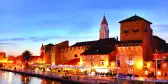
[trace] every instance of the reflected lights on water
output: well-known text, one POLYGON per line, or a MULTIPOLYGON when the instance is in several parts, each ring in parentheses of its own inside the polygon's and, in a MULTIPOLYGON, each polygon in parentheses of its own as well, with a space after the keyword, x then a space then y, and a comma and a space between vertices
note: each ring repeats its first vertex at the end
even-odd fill
POLYGON ((8 84, 12 84, 12 72, 9 72, 8 80, 8 84))

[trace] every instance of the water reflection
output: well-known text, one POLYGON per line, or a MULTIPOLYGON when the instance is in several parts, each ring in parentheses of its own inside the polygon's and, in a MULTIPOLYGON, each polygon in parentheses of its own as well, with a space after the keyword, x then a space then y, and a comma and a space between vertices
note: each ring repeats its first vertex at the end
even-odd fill
POLYGON ((60 82, 53 81, 51 80, 38 78, 24 75, 15 74, 11 72, 6 72, 0 71, 0 84, 63 84, 60 82))
POLYGON ((24 84, 30 84, 30 77, 25 75, 21 75, 21 83, 24 84))
POLYGON ((12 84, 12 75, 13 75, 10 71, 9 73, 8 80, 8 84, 12 84))
POLYGON ((60 82, 56 82, 49 80, 43 79, 41 84, 62 84, 60 82))

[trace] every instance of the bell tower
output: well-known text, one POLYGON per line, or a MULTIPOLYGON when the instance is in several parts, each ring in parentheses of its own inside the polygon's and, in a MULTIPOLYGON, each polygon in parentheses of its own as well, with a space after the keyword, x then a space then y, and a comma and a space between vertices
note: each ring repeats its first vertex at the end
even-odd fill
POLYGON ((42 45, 40 51, 40 57, 42 58, 42 62, 44 57, 45 52, 45 48, 43 44, 42 45))
POLYGON ((109 38, 109 30, 107 21, 105 16, 105 14, 101 23, 101 26, 99 32, 99 39, 102 39, 109 38))

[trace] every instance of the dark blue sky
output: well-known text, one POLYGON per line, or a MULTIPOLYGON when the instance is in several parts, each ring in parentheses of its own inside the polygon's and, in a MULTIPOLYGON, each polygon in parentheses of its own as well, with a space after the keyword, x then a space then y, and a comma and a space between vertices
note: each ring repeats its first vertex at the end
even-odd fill
POLYGON ((155 35, 157 35, 166 40, 168 40, 168 1, 166 0, 138 0, 140 1, 134 0, 0 0, 0 34, 1 32, 0 39, 0 50, 7 52, 7 54, 11 54, 16 55, 21 54, 24 50, 28 49, 34 54, 39 55, 40 47, 42 43, 46 44, 51 43, 57 43, 65 40, 69 40, 71 44, 81 41, 95 40, 98 39, 100 24, 105 12, 109 24, 110 32, 110 37, 114 37, 119 36, 119 21, 123 19, 127 18, 136 14, 152 22, 152 26, 155 35))

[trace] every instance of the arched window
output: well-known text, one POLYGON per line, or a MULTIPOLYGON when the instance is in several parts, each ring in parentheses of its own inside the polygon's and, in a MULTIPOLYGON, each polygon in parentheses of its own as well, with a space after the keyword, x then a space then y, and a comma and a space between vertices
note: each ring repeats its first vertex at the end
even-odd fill
POLYGON ((95 65, 94 64, 94 62, 91 62, 91 66, 95 65))
POLYGON ((128 33, 129 31, 130 30, 126 29, 125 28, 124 33, 128 33))
POLYGON ((75 58, 78 57, 76 53, 74 56, 75 58))
POLYGON ((101 37, 104 37, 104 33, 101 33, 101 37))
POLYGON ((104 66, 104 61, 103 62, 102 60, 101 65, 104 66))
POLYGON ((135 32, 139 32, 138 28, 135 28, 131 31, 135 32))

